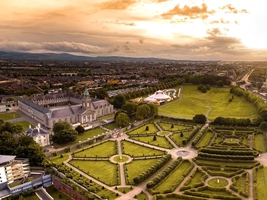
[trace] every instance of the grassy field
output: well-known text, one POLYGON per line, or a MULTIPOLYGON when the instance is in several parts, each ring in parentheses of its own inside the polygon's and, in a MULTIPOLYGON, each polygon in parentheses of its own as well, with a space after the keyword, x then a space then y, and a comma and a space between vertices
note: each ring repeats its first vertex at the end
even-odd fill
POLYGON ((27 121, 22 121, 14 123, 17 125, 21 125, 24 132, 25 131, 29 129, 29 125, 31 125, 31 128, 34 128, 34 126, 27 121))
POLYGON ((254 148, 264 153, 265 151, 266 153, 266 144, 265 135, 261 134, 256 134, 254 137, 254 148))
POLYGON ((228 181, 226 179, 220 178, 212 178, 214 179, 210 179, 208 182, 208 186, 209 185, 212 187, 224 187, 228 185, 228 181))
POLYGON ((160 155, 164 155, 165 153, 166 152, 162 151, 154 149, 137 144, 131 143, 133 142, 126 141, 122 141, 123 153, 134 157, 149 156, 160 155))
POLYGON ((194 127, 190 126, 186 126, 174 124, 167 123, 161 122, 159 123, 158 123, 161 128, 166 131, 172 131, 172 132, 180 130, 188 129, 188 128, 192 129, 194 127), (174 126, 173 127, 173 128, 170 127, 174 126))
POLYGON ((50 158, 50 161, 56 164, 60 165, 61 164, 69 158, 67 157, 69 157, 67 153, 66 154, 62 154, 62 156, 60 155, 50 158))
POLYGON ((14 112, 8 112, 6 113, 1 113, 0 116, 0 120, 4 120, 2 121, 9 120, 18 118, 22 117, 20 115, 14 112))
POLYGON ((212 131, 207 131, 205 134, 196 145, 196 148, 200 148, 203 147, 208 146, 209 143, 214 134, 212 131))
POLYGON ((176 133, 170 136, 170 138, 174 141, 176 145, 180 147, 184 146, 186 146, 182 144, 182 140, 188 138, 188 137, 191 133, 191 131, 185 131, 184 133, 183 131, 183 136, 182 138, 180 133, 176 133))
POLYGON ((240 176, 236 177, 236 182, 232 185, 235 186, 238 190, 239 191, 243 191, 244 193, 248 193, 246 192, 249 191, 249 184, 246 184, 246 175, 248 175, 248 172, 247 172, 245 173, 244 173, 240 176))
MULTIPOLYGON (((152 188, 156 191, 161 192, 159 193, 164 193, 164 191, 169 189, 173 187, 173 186, 177 180, 177 177, 182 177, 186 170, 193 164, 186 160, 185 160, 170 174, 158 185, 154 188, 152 188)), ((173 189, 175 189, 174 187, 173 189)))
POLYGON ((267 196, 267 190, 264 188, 267 188, 267 167, 263 167, 263 168, 258 169, 256 173, 256 190, 258 198, 258 200, 265 200, 267 196))
POLYGON ((131 135, 138 134, 152 134, 157 132, 158 131, 159 131, 155 125, 151 123, 147 124, 143 126, 141 126, 141 127, 129 132, 127 133, 131 135), (149 130, 147 132, 146 129, 147 125, 149 130))
POLYGON ((116 128, 116 129, 119 128, 114 121, 113 123, 110 123, 103 126, 108 129, 113 130, 116 128))
POLYGON ((201 183, 199 182, 203 181, 203 176, 204 178, 205 174, 202 170, 197 170, 193 177, 191 179, 188 183, 187 185, 190 186, 194 186, 196 184, 201 183))
POLYGON ((65 194, 59 191, 52 185, 50 186, 46 188, 45 188, 48 193, 55 199, 53 200, 58 200, 62 199, 66 200, 70 200, 72 199, 65 194))
POLYGON ((111 163, 108 161, 87 161, 77 160, 74 160, 70 161, 70 165, 71 164, 77 168, 88 174, 88 175, 93 177, 108 185, 118 185, 117 177, 119 177, 118 170, 117 172, 118 166, 115 164, 111 163))
POLYGON ((207 93, 203 93, 198 90, 196 85, 184 85, 182 92, 182 99, 169 103, 159 107, 159 115, 181 118, 185 118, 190 119, 197 114, 206 114, 210 107, 211 109, 208 115, 208 119, 212 120, 220 116, 225 117, 244 118, 248 118, 252 119, 257 118, 258 115, 254 106, 242 98, 235 96, 232 102, 229 102, 229 100, 232 96, 229 91, 231 91, 229 87, 220 88, 216 88, 212 87, 207 93))
POLYGON ((138 193, 140 194, 136 195, 136 199, 139 200, 149 200, 148 196, 144 193, 140 192, 142 193, 138 193))
POLYGON ((127 176, 126 181, 128 178, 128 184, 133 185, 135 184, 133 180, 134 178, 140 174, 145 171, 150 167, 156 163, 160 159, 148 159, 144 160, 135 160, 130 163, 126 165, 123 166, 126 167, 127 171, 127 176))
POLYGON ((116 141, 108 141, 103 143, 89 148, 74 154, 74 157, 111 157, 113 155, 117 154, 116 141))
POLYGON ((88 130, 83 133, 84 134, 78 135, 78 136, 75 142, 76 143, 80 141, 83 141, 88 139, 89 138, 93 138, 94 136, 101 135, 101 134, 106 132, 106 130, 99 128, 95 128, 97 129, 88 130))
POLYGON ((173 147, 165 137, 161 136, 156 136, 156 140, 153 140, 154 136, 148 136, 136 137, 132 136, 134 137, 130 137, 131 139, 143 142, 144 143, 150 144, 155 146, 164 147, 162 148, 172 149, 173 147))

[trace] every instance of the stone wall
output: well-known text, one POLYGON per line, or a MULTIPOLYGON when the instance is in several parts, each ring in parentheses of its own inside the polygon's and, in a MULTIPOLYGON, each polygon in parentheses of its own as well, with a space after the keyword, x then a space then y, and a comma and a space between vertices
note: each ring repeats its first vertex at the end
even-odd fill
POLYGON ((86 200, 88 199, 77 192, 69 186, 64 183, 58 178, 56 176, 52 176, 52 179, 54 187, 60 191, 66 194, 73 199, 78 200, 86 200))

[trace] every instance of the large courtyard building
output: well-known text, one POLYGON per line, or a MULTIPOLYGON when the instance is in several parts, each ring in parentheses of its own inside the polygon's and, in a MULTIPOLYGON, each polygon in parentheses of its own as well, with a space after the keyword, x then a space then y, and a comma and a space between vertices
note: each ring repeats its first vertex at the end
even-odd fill
POLYGON ((82 125, 86 125, 90 126, 90 123, 94 121, 99 117, 113 113, 114 113, 114 109, 112 105, 106 100, 91 98, 86 87, 83 94, 83 95, 72 94, 68 93, 55 94, 53 95, 37 96, 31 99, 24 99, 18 102, 19 109, 33 119, 40 123, 44 126, 48 128, 52 128, 55 123, 59 121, 64 121, 69 122, 72 126, 82 125))

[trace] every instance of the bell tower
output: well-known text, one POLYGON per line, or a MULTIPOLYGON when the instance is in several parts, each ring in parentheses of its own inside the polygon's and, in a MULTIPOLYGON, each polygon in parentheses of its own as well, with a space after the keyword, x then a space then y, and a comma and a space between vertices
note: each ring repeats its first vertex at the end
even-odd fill
POLYGON ((86 86, 83 93, 82 107, 83 106, 85 108, 91 108, 91 103, 92 103, 88 90, 86 86))

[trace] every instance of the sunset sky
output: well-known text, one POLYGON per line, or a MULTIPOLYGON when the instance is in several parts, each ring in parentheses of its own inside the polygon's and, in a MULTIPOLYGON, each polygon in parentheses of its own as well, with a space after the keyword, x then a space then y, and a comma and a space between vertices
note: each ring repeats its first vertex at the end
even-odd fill
POLYGON ((158 57, 163 58, 205 60, 267 60, 267 28, 265 20, 267 19, 266 0, 146 0, 0 0, 0 50, 30 52, 35 52, 69 53, 77 55, 98 56, 158 57))

